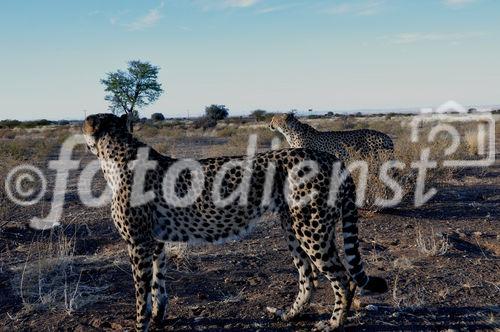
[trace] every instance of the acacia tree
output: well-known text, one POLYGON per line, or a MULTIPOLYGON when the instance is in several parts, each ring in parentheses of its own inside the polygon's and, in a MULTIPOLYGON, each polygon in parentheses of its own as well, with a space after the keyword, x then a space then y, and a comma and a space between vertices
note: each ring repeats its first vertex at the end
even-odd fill
POLYGON ((224 119, 228 117, 229 111, 229 110, 225 105, 221 105, 213 104, 211 105, 206 107, 205 110, 206 117, 210 118, 216 121, 224 119))
POLYGON ((261 121, 265 120, 267 113, 267 111, 259 109, 252 111, 250 115, 257 121, 261 121))
POLYGON ((115 114, 124 113, 128 115, 129 123, 129 127, 132 128, 130 123, 138 118, 138 110, 156 101, 163 92, 161 85, 158 81, 158 77, 159 67, 155 66, 148 62, 142 62, 137 60, 128 62, 128 67, 126 71, 120 70, 108 73, 105 78, 100 81, 105 87, 107 94, 104 99, 110 102, 109 109, 115 114))

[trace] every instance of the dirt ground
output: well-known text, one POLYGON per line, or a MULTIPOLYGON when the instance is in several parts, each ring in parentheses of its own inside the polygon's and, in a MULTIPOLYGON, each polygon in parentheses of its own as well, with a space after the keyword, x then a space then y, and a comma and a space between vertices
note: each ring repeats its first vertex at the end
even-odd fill
MULTIPOLYGON (((375 213, 363 211, 359 226, 362 252, 368 273, 386 278, 390 286, 389 292, 380 296, 365 297, 358 294, 346 330, 388 331, 397 330, 455 330, 474 331, 499 329, 500 307, 500 164, 497 160, 495 165, 481 171, 466 169, 438 188, 438 194, 423 207, 415 208, 411 202, 375 213)), ((2 224, 0 233, 0 331, 36 331, 49 330, 87 331, 132 330, 134 317, 134 288, 124 242, 119 237, 110 218, 109 207, 87 208, 79 202, 75 184, 80 170, 72 173, 64 205, 62 225, 57 231, 34 231, 27 226, 31 217, 47 215, 50 205, 50 194, 38 205, 13 211, 8 222, 2 224)), ((165 331, 309 331, 319 319, 328 319, 333 307, 333 295, 329 284, 323 279, 307 311, 293 322, 285 323, 275 319, 265 312, 265 306, 283 307, 290 305, 296 296, 298 276, 292 262, 276 215, 267 215, 246 240, 219 246, 174 247, 169 257, 170 269, 168 274, 169 306, 165 331)), ((217 142, 200 140, 186 143, 179 138, 176 142, 177 150, 198 158, 209 145, 217 142)), ((83 159, 83 165, 94 158, 82 150, 76 152, 72 159, 83 159)), ((105 186, 102 177, 98 175, 94 182, 96 190, 105 186)), ((49 188, 55 179, 51 173, 49 188)))

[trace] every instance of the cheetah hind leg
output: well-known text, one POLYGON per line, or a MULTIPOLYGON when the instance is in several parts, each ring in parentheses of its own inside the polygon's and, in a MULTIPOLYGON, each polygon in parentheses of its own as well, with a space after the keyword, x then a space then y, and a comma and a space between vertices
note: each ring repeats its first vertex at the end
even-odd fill
POLYGON ((292 306, 287 310, 278 309, 273 307, 266 307, 267 311, 285 321, 289 321, 301 313, 306 305, 308 304, 312 294, 314 280, 313 267, 306 253, 301 248, 293 233, 292 234, 291 229, 288 233, 288 240, 289 248, 292 254, 294 264, 297 268, 299 273, 299 292, 292 306))
POLYGON ((135 330, 138 332, 148 331, 151 315, 151 305, 152 301, 151 290, 153 249, 148 243, 134 246, 129 245, 128 248, 130 259, 132 264, 132 268, 136 297, 136 319, 135 330))
POLYGON ((321 321, 315 325, 313 331, 318 331, 325 332, 343 330, 343 326, 347 318, 348 310, 349 305, 350 307, 350 297, 352 300, 351 294, 351 290, 348 279, 344 276, 339 276, 337 272, 333 274, 328 274, 327 277, 330 281, 335 295, 335 302, 332 317, 327 321, 321 321))
POLYGON ((349 283, 348 281, 347 296, 347 305, 343 314, 342 321, 347 321, 348 316, 354 299, 357 286, 353 279, 349 276, 348 275, 349 283))
POLYGON ((312 269, 312 278, 313 286, 316 290, 319 286, 319 272, 315 265, 311 265, 312 269))
POLYGON ((155 327, 159 327, 163 325, 163 323, 168 303, 168 297, 165 282, 165 272, 166 260, 164 248, 164 243, 158 242, 154 250, 153 259, 152 293, 152 319, 155 327))

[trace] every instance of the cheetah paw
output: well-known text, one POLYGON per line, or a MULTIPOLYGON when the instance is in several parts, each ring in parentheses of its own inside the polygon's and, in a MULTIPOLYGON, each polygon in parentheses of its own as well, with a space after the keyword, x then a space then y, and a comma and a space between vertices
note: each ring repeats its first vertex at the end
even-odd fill
POLYGON ((339 324, 337 322, 327 321, 323 321, 316 323, 313 329, 311 330, 314 332, 326 332, 339 331, 343 331, 343 329, 341 328, 339 328, 339 324))

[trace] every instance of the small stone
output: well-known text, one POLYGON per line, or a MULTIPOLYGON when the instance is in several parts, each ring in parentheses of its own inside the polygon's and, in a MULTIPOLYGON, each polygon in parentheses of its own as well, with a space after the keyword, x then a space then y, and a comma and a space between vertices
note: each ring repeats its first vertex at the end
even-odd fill
POLYGON ((370 304, 366 306, 365 309, 369 311, 378 311, 378 307, 374 305, 370 304))
POLYGON ((251 286, 255 286, 260 284, 260 278, 256 277, 252 277, 248 279, 247 283, 251 286))

